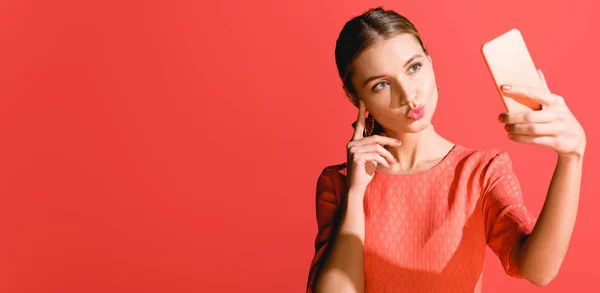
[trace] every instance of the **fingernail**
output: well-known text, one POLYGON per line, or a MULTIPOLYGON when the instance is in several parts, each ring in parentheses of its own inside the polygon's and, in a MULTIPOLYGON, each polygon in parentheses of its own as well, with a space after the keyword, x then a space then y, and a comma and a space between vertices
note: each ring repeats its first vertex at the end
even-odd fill
POLYGON ((509 125, 505 125, 505 127, 504 127, 506 131, 509 131, 510 130, 510 126, 509 125))
POLYGON ((501 122, 505 121, 504 120, 504 114, 500 114, 498 117, 498 120, 501 122))
POLYGON ((398 144, 402 144, 402 142, 401 141, 396 139, 395 142, 398 144))
POLYGON ((513 134, 509 133, 508 136, 509 139, 512 139, 513 138, 513 134))
POLYGON ((511 86, 509 85, 503 85, 502 88, 502 90, 507 91, 511 89, 511 86))

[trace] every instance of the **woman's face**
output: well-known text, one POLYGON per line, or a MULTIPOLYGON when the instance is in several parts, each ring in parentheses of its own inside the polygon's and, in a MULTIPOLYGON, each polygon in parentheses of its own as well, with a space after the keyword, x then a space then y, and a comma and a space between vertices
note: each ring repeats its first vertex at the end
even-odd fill
POLYGON ((380 41, 365 51, 355 60, 353 74, 351 78, 357 97, 362 100, 371 114, 383 127, 388 134, 403 133, 417 133, 429 126, 437 104, 438 94, 431 58, 425 54, 416 38, 409 34, 402 34, 386 40, 380 41), (415 104, 417 108, 411 109, 415 104))

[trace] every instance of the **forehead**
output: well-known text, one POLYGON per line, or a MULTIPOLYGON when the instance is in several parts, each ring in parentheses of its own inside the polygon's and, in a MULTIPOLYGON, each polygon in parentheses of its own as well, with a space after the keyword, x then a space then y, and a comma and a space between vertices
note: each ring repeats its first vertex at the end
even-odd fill
POLYGON ((406 61, 417 54, 423 54, 423 51, 415 36, 405 33, 391 38, 379 41, 362 53, 354 62, 354 76, 360 80, 376 74, 380 74, 388 72, 393 72, 404 67, 406 61))

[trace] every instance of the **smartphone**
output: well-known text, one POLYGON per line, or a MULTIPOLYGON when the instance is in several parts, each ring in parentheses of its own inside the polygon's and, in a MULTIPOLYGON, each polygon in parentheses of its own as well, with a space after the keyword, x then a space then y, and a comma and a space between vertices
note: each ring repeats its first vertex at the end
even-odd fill
POLYGON ((516 84, 533 87, 543 87, 543 83, 535 65, 531 57, 521 32, 518 29, 514 28, 509 31, 497 37, 482 45, 481 50, 484 59, 491 74, 497 89, 508 112, 522 112, 535 110, 539 110, 542 108, 540 104, 524 98, 516 98, 505 96, 501 90, 501 86, 507 84, 516 84))

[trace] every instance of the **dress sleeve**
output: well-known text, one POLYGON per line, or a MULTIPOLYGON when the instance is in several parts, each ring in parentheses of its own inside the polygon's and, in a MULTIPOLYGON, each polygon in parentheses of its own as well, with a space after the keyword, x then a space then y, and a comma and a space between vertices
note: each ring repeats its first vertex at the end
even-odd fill
POLYGON ((521 187, 517 178, 512 168, 512 163, 508 154, 506 151, 499 151, 489 162, 485 172, 484 173, 483 210, 486 240, 487 244, 499 259, 507 275, 519 279, 523 278, 520 274, 517 267, 512 261, 510 257, 510 250, 525 237, 530 234, 535 224, 536 219, 528 212, 523 202, 521 187))
POLYGON ((316 279, 326 260, 332 245, 332 240, 336 233, 338 220, 340 215, 341 197, 340 193, 344 191, 343 176, 336 170, 326 170, 322 172, 317 181, 316 196, 316 215, 318 230, 315 240, 315 253, 311 263, 307 284, 307 293, 312 293, 314 289, 316 279))

